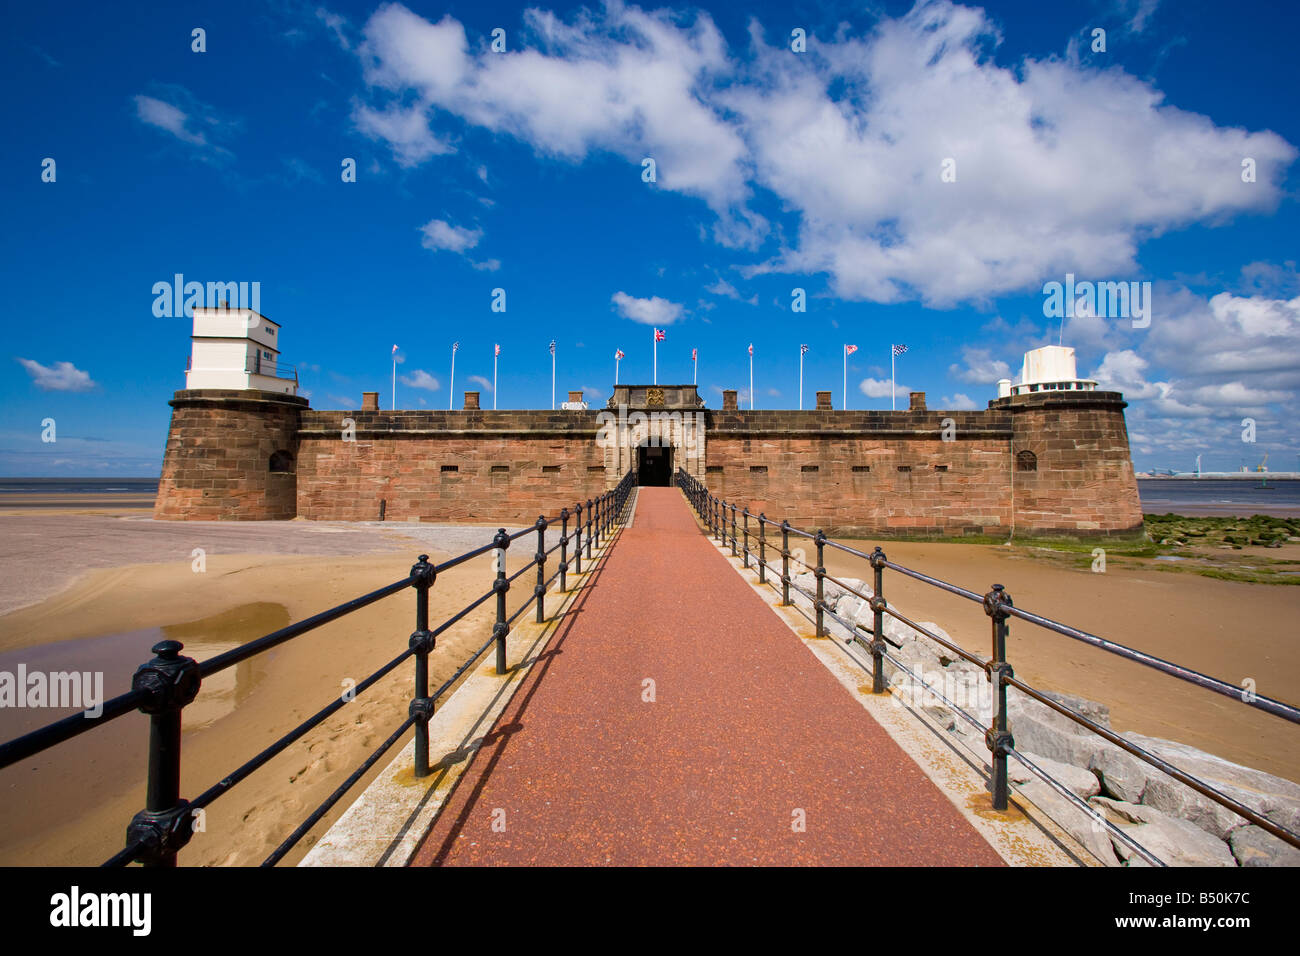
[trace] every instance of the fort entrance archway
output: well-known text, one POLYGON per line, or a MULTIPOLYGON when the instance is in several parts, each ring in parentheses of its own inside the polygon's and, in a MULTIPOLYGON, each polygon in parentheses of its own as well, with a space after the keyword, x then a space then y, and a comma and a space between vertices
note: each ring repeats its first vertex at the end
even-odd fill
POLYGON ((636 463, 637 467, 637 483, 641 486, 668 486, 672 484, 674 448, 650 444, 642 444, 637 449, 636 463))

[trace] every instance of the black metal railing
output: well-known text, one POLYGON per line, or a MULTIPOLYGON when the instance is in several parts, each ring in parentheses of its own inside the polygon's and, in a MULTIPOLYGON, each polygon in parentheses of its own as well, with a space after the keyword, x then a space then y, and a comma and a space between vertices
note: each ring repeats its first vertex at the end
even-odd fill
POLYGON ((136 862, 149 866, 175 866, 178 852, 191 839, 197 814, 404 662, 415 657, 414 692, 407 717, 375 751, 262 862, 265 867, 281 860, 406 732, 414 728, 416 778, 430 776, 428 725, 437 701, 494 644, 497 674, 507 673, 506 642, 512 624, 533 604, 538 624, 545 621, 545 594, 558 579, 560 592, 567 591, 571 541, 574 572, 581 573, 584 521, 588 561, 593 560, 593 538, 597 547, 621 525, 636 476, 628 472, 613 490, 560 510, 560 538, 550 549, 545 546, 546 531, 557 519, 540 516, 532 526, 511 534, 501 528, 489 543, 437 565, 420 555, 409 576, 202 662, 180 655, 183 644, 168 639, 151 648, 156 657, 136 669, 131 690, 106 702, 99 717, 79 712, 0 745, 0 770, 138 709, 151 716, 146 805, 128 824, 125 848, 102 865, 114 867, 136 862), (405 650, 191 801, 180 797, 182 710, 195 699, 205 678, 411 587, 416 593, 416 623, 405 650), (496 613, 491 637, 431 695, 428 660, 437 637, 495 595, 496 613), (490 590, 430 630, 429 595, 438 575, 490 551, 497 553, 496 575, 490 590), (533 533, 537 535, 536 551, 529 562, 507 577, 504 556, 513 542, 533 533), (530 597, 507 617, 506 595, 514 582, 536 567, 536 580, 530 597), (559 550, 558 569, 547 578, 544 568, 550 555, 559 550))
MULTIPOLYGON (((883 667, 886 660, 910 676, 972 726, 982 731, 990 756, 990 786, 994 809, 1007 810, 1009 790, 1007 758, 1013 758, 1057 793, 1096 819, 1099 812, 1016 750, 1007 712, 1007 689, 1011 687, 1291 845, 1300 848, 1300 836, 1015 677, 1006 652, 1009 619, 1014 617, 1143 665, 1294 723, 1300 723, 1300 709, 1221 680, 1016 607, 1001 583, 982 595, 889 561, 880 546, 867 553, 830 539, 820 530, 809 532, 740 507, 740 541, 738 545, 737 504, 711 494, 702 482, 680 469, 676 481, 712 536, 748 569, 751 556, 750 538, 758 537, 757 569, 760 583, 776 588, 767 578, 767 571, 779 572, 781 604, 791 605, 791 588, 810 600, 817 637, 827 637, 826 617, 834 619, 853 635, 847 641, 864 647, 871 655, 872 693, 881 694, 888 690, 883 667), (885 570, 887 569, 981 605, 991 624, 991 658, 984 658, 923 627, 893 609, 883 595, 885 570), (992 716, 987 727, 887 651, 902 646, 885 635, 884 617, 889 616, 983 670, 992 684, 992 716), (827 573, 824 559, 826 547, 866 561, 874 574, 870 595, 827 573), (862 599, 873 614, 871 627, 843 618, 824 598, 826 581, 862 599), (816 565, 797 559, 790 547, 790 535, 811 541, 816 549, 816 565), (815 593, 794 583, 790 571, 792 562, 815 575, 815 593), (767 548, 773 548, 782 560, 779 569, 767 563, 767 548), (780 530, 780 549, 769 543, 767 528, 780 530), (750 528, 751 517, 758 522, 757 536, 750 528)), ((1096 821, 1150 863, 1165 864, 1108 820, 1096 821)))

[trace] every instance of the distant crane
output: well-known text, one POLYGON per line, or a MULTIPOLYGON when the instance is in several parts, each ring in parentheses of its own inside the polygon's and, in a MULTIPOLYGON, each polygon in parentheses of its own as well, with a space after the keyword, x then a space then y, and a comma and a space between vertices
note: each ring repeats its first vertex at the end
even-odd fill
POLYGON ((1266 451, 1264 458, 1260 464, 1255 470, 1260 473, 1267 473, 1267 466, 1268 454, 1266 451))

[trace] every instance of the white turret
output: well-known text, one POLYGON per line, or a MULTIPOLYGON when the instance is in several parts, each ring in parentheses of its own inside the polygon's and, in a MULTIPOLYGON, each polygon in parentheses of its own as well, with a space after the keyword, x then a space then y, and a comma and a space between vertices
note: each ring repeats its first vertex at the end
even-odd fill
MULTIPOLYGON (((1025 353, 1021 374, 1015 383, 1008 383, 1010 395, 1016 395, 1055 390, 1096 390, 1097 381, 1078 379, 1074 347, 1046 346, 1025 353)), ((999 395, 1003 398, 1003 383, 999 381, 999 395)))
POLYGON ((186 376, 186 389, 256 389, 296 395, 298 384, 295 368, 280 364, 278 343, 279 325, 249 308, 231 308, 227 305, 219 308, 193 307, 192 354, 186 376))

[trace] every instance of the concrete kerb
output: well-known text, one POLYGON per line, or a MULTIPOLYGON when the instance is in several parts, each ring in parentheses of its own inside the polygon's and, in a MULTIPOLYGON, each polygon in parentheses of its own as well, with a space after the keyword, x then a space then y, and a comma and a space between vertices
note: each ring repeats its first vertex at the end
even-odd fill
MULTIPOLYGON (((779 560, 768 559, 779 570, 768 569, 768 584, 758 584, 755 554, 749 570, 743 567, 741 555, 731 556, 729 543, 721 544, 708 537, 713 546, 858 702, 868 712, 1008 864, 1020 866, 1100 866, 1099 861, 1044 812, 1017 792, 1011 794, 1011 809, 995 812, 987 786, 991 768, 960 745, 958 741, 919 709, 911 706, 894 686, 881 695, 871 694, 871 659, 833 637, 816 638, 814 622, 796 605, 780 606, 779 560)), ((697 523, 707 537, 707 528, 696 515, 697 523)))
POLYGON ((417 780, 414 775, 414 738, 410 739, 388 766, 377 776, 301 860, 297 866, 406 866, 439 814, 484 739, 571 610, 572 606, 604 561, 626 525, 615 525, 580 573, 568 572, 568 592, 558 592, 558 578, 550 593, 552 602, 562 593, 559 604, 540 625, 523 615, 507 637, 507 660, 514 663, 504 675, 497 675, 489 648, 451 695, 439 704, 429 724, 429 753, 433 774, 417 780))

